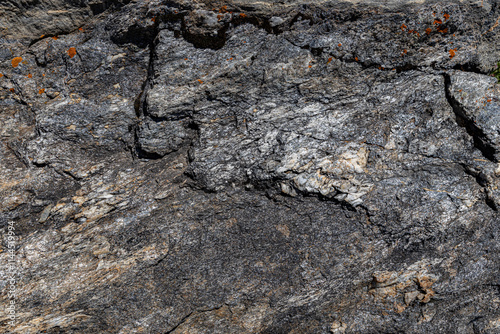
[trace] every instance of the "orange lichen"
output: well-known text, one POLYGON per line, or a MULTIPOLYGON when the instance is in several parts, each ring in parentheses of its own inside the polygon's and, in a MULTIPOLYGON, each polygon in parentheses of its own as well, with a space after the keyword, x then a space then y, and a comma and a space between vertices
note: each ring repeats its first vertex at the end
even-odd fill
POLYGON ((247 15, 243 13, 241 13, 239 14, 240 18, 244 18, 248 16, 247 15))
POLYGON ((442 24, 442 20, 438 19, 435 19, 433 23, 435 25, 441 25, 442 24))
POLYGON ((203 81, 200 79, 196 80, 201 84, 203 84, 203 81))
POLYGON ((355 61, 358 61, 358 57, 355 57, 355 61))
POLYGON ((45 91, 45 89, 41 88, 43 89, 39 89, 39 94, 43 94, 45 91))
POLYGON ((431 28, 427 28, 426 30, 426 34, 429 35, 432 31, 432 29, 431 28))
POLYGON ((223 15, 218 14, 217 17, 219 22, 223 17, 223 15))
POLYGON ((446 33, 448 32, 448 28, 442 28, 439 26, 438 25, 437 31, 441 33, 446 33))
POLYGON ((307 66, 310 68, 312 68, 312 65, 307 66))
POLYGON ((11 63, 14 68, 18 66, 22 61, 23 60, 22 57, 16 57, 12 59, 11 63))
POLYGON ((400 28, 401 28, 402 32, 403 31, 408 27, 403 23, 400 28))
POLYGON ((82 32, 84 31, 84 30, 81 26, 78 30, 82 32))
POLYGON ((442 16, 446 19, 444 20, 447 21, 450 17, 450 15, 446 13, 442 16))
POLYGON ((487 99, 487 102, 491 102, 493 100, 491 99, 487 99))
POLYGON ((341 47, 343 45, 340 43, 339 42, 338 47, 341 47))
POLYGON ((328 64, 334 59, 331 57, 329 57, 327 63, 328 64))
POLYGON ((70 58, 73 58, 76 54, 76 49, 73 47, 71 47, 67 52, 70 58))
POLYGON ((457 50, 456 48, 454 49, 450 49, 449 51, 450 57, 449 55, 450 59, 454 59, 453 58, 455 55, 457 50))
POLYGON ((151 20, 153 22, 157 21, 156 20, 156 17, 152 17, 151 20))
POLYGON ((407 48, 406 50, 405 48, 402 53, 403 54, 407 54, 408 52, 407 48))
POLYGON ((0 78, 4 76, 2 75, 4 74, 0 73, 0 78))
POLYGON ((28 78, 32 78, 32 74, 30 72, 27 76, 28 78))
POLYGON ((13 93, 15 92, 15 89, 14 88, 10 88, 9 91, 13 93))
POLYGON ((219 10, 219 13, 226 13, 227 11, 227 5, 222 6, 219 10))
POLYGON ((188 60, 188 58, 184 58, 184 60, 188 60))
POLYGON ((44 38, 45 35, 44 34, 40 36, 40 38, 44 38))
POLYGON ((434 12, 432 14, 435 18, 436 13, 434 12))
POLYGON ((53 40, 57 40, 59 38, 57 36, 53 36, 52 38, 53 40))

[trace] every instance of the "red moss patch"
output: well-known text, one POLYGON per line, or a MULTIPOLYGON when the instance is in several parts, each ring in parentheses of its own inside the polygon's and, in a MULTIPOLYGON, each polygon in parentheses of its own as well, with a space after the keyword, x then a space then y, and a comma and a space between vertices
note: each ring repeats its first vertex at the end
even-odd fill
POLYGON ((446 33, 448 32, 448 28, 443 28, 440 26, 438 26, 437 29, 438 32, 442 33, 446 33))
POLYGON ((73 47, 71 47, 67 52, 70 58, 73 58, 76 54, 76 49, 73 47))
POLYGON ((18 63, 21 63, 23 59, 21 58, 23 57, 17 57, 13 58, 11 62, 13 67, 15 68, 16 67, 20 64, 18 63))
POLYGON ((454 59, 453 58, 456 54, 457 49, 456 48, 454 49, 450 49, 449 51, 450 57, 449 55, 450 59, 454 59))

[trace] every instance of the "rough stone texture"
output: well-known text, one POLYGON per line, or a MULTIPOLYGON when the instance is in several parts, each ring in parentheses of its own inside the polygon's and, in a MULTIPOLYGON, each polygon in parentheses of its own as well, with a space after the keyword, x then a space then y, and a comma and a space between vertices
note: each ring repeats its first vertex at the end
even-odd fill
POLYGON ((16 321, 12 327, 5 312, 0 315, 2 333, 500 333, 500 165, 500 86, 489 76, 500 57, 500 1, 223 1, 152 0, 148 1, 8 1, 0 4, 0 202, 2 311, 8 304, 8 224, 14 222, 16 236, 16 321))

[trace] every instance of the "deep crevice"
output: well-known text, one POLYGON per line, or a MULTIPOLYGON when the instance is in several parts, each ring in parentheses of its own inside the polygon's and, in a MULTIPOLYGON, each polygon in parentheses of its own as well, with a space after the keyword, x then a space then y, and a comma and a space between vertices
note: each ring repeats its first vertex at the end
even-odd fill
POLYGON ((490 197, 487 192, 485 200, 486 205, 488 205, 492 210, 497 211, 499 209, 495 202, 493 198, 490 197))
POLYGON ((157 153, 152 152, 148 152, 143 149, 142 148, 139 142, 139 128, 136 124, 134 131, 134 144, 135 154, 139 159, 156 160, 162 159, 164 156, 157 153))
POLYGON ((217 35, 201 34, 191 33, 187 27, 183 15, 179 14, 175 16, 162 17, 163 22, 179 20, 181 21, 181 31, 174 31, 176 38, 182 37, 183 38, 197 48, 219 50, 226 44, 227 38, 227 30, 237 27, 244 24, 250 24, 258 28, 263 29, 269 34, 279 35, 287 29, 283 29, 278 25, 273 26, 268 18, 257 15, 247 15, 241 12, 240 15, 234 14, 229 21, 224 24, 217 32, 217 35))
POLYGON ((190 43, 197 48, 219 50, 224 46, 226 42, 227 36, 226 37, 227 26, 224 27, 217 31, 217 35, 214 36, 208 35, 193 34, 184 29, 182 35, 185 40, 190 43))
POLYGON ((145 115, 146 105, 146 100, 145 98, 147 93, 148 85, 150 85, 151 79, 154 75, 154 65, 155 50, 157 38, 159 33, 158 25, 155 23, 153 34, 148 42, 149 50, 149 60, 146 79, 144 81, 141 87, 141 91, 137 97, 134 102, 134 107, 137 118, 137 122, 131 131, 133 131, 134 137, 133 147, 131 149, 135 154, 139 158, 149 159, 153 160, 160 159, 163 157, 161 155, 154 153, 149 153, 143 150, 140 146, 138 133, 139 129, 138 122, 141 116, 145 115))
POLYGON ((397 73, 398 73, 415 70, 419 70, 419 67, 415 65, 411 64, 408 64, 410 63, 395 67, 397 73))
POLYGON ((497 162, 497 159, 495 157, 495 148, 487 143, 487 138, 482 129, 481 129, 472 121, 467 118, 465 113, 462 107, 458 101, 453 97, 450 91, 451 81, 451 76, 447 73, 443 73, 445 86, 445 95, 448 102, 456 116, 456 120, 458 125, 465 128, 468 134, 472 137, 474 142, 474 146, 481 151, 484 157, 493 162, 497 162))
POLYGON ((81 181, 84 178, 79 177, 75 175, 69 171, 65 170, 63 170, 63 173, 77 182, 81 181))
POLYGON ((165 333, 165 334, 169 334, 173 332, 181 325, 192 315, 196 312, 192 311, 189 313, 180 320, 173 328, 166 332, 165 333))
POLYGON ((458 64, 453 67, 454 70, 457 70, 465 72, 470 72, 480 74, 487 75, 490 73, 486 73, 480 69, 478 65, 474 63, 468 62, 469 63, 462 64, 458 64))
POLYGON ((463 169, 465 173, 466 174, 471 176, 474 177, 475 181, 482 187, 486 187, 488 182, 485 175, 479 171, 474 169, 470 166, 464 163, 459 163, 460 165, 463 169))
POLYGON ((143 95, 144 95, 144 91, 147 83, 147 80, 145 80, 142 85, 141 87, 141 91, 140 92, 134 101, 134 108, 136 116, 136 117, 140 117, 142 114, 141 104, 143 95))
POLYGON ((482 171, 474 169, 474 168, 464 163, 460 163, 460 165, 463 169, 464 173, 474 178, 477 184, 484 188, 484 197, 483 199, 488 206, 494 211, 498 211, 499 208, 495 202, 494 198, 489 194, 488 187, 489 182, 487 177, 482 171))
POLYGON ((38 168, 42 168, 46 167, 50 165, 50 163, 42 163, 32 162, 33 165, 38 168))
MULTIPOLYGON (((166 116, 155 116, 145 112, 144 113, 143 111, 142 116, 146 116, 148 117, 155 122, 167 122, 182 121, 191 117, 191 113, 182 112, 170 113, 166 116)), ((147 110, 145 106, 145 111, 147 110)))

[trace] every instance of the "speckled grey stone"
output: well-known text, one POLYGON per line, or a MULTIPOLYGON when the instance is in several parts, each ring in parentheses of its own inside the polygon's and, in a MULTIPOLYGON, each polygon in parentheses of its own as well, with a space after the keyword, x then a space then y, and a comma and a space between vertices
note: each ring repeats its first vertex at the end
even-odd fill
POLYGON ((10 324, 6 313, 0 317, 1 333, 496 333, 500 330, 500 255, 499 232, 500 185, 498 115, 499 85, 490 75, 500 57, 499 30, 500 1, 229 1, 47 1, 12 1, 0 4, 0 158, 1 305, 9 305, 9 226, 15 228, 16 319, 10 324))

